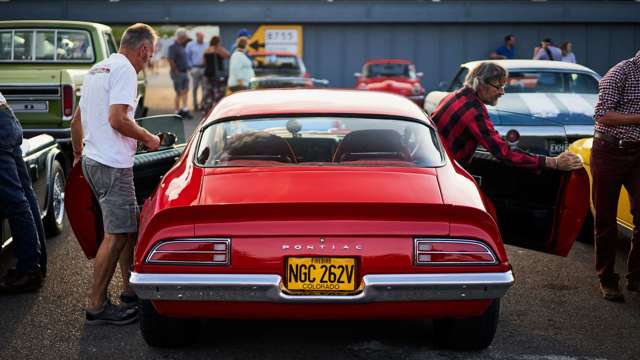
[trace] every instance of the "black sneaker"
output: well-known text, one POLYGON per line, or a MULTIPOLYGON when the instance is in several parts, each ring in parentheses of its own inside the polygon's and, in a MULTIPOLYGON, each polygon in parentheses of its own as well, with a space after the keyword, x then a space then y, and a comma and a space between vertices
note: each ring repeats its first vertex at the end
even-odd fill
POLYGON ((22 272, 11 269, 7 274, 7 275, 0 280, 0 292, 2 293, 15 294, 36 291, 42 286, 43 278, 41 271, 39 269, 29 272, 22 272))
POLYGON ((108 300, 106 300, 101 311, 95 312, 87 310, 85 311, 86 319, 85 324, 90 325, 110 324, 119 325, 125 325, 134 322, 138 319, 138 312, 137 308, 126 309, 123 307, 114 305, 108 300))
POLYGON ((128 294, 124 292, 120 294, 120 303, 122 307, 127 309, 132 308, 139 306, 139 300, 138 296, 134 293, 132 294, 128 294))
POLYGON ((193 114, 187 110, 188 111, 183 111, 183 115, 182 116, 187 119, 193 119, 193 114))

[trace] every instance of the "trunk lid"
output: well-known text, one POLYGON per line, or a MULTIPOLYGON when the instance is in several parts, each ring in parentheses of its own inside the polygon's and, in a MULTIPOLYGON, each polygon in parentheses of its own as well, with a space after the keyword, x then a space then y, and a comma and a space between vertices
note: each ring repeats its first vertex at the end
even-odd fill
POLYGON ((236 204, 289 204, 312 203, 368 203, 389 204, 393 203, 412 204, 443 204, 435 170, 431 169, 415 169, 404 171, 369 169, 341 169, 316 171, 312 170, 276 168, 278 169, 257 169, 249 170, 213 169, 207 172, 203 181, 199 205, 236 204))

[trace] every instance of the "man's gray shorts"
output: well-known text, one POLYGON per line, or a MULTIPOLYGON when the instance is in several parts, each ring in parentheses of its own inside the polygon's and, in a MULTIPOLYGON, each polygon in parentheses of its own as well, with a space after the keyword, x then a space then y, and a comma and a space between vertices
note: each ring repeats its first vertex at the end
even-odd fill
POLYGON ((187 72, 182 73, 180 72, 171 72, 171 78, 173 82, 174 90, 178 93, 188 90, 189 84, 189 77, 187 72))
POLYGON ((138 227, 139 209, 136 201, 133 174, 133 168, 115 168, 104 165, 87 157, 82 157, 82 167, 83 173, 94 194, 98 200, 101 209, 104 227, 104 232, 110 234, 118 234, 137 233, 138 227))

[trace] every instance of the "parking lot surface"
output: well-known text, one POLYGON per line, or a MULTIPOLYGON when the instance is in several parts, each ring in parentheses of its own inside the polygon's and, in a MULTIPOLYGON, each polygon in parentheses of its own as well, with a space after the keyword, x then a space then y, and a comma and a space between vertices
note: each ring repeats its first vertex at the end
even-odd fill
MULTIPOLYGON (((126 358, 169 359, 328 359, 533 359, 556 360, 583 359, 637 359, 640 329, 640 297, 626 294, 627 302, 622 304, 607 302, 600 298, 592 263, 592 245, 577 243, 569 257, 563 258, 509 246, 507 251, 515 269, 516 283, 503 300, 499 327, 492 345, 483 352, 454 352, 438 348, 435 344, 430 321, 236 321, 204 320, 200 335, 193 346, 179 349, 157 349, 146 346, 137 324, 121 327, 84 325, 84 301, 92 270, 92 262, 86 260, 68 227, 62 235, 49 239, 50 269, 44 286, 38 293, 0 297, 0 322, 3 328, 0 334, 0 359, 122 359, 126 358)), ((120 280, 118 271, 111 289, 112 298, 116 299, 120 280)), ((1 263, 4 268, 11 263, 10 254, 4 254, 1 263)), ((621 272, 623 261, 621 257, 618 265, 621 272)))

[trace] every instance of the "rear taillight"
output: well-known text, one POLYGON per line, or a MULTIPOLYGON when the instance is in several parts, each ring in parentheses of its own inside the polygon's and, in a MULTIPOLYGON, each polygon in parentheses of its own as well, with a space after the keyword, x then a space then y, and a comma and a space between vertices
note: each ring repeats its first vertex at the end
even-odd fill
POLYGON ((471 240, 443 239, 415 239, 415 257, 414 261, 416 265, 451 265, 455 264, 474 265, 487 265, 496 264, 497 260, 491 249, 485 244, 479 241, 471 240))
POLYGON ((63 85, 62 90, 62 113, 64 118, 69 118, 73 115, 74 95, 73 86, 69 85, 63 85))
POLYGON ((151 251, 147 257, 146 262, 150 264, 167 264, 190 265, 230 265, 230 252, 231 244, 230 239, 219 239, 179 239, 163 242, 155 246, 151 251))

